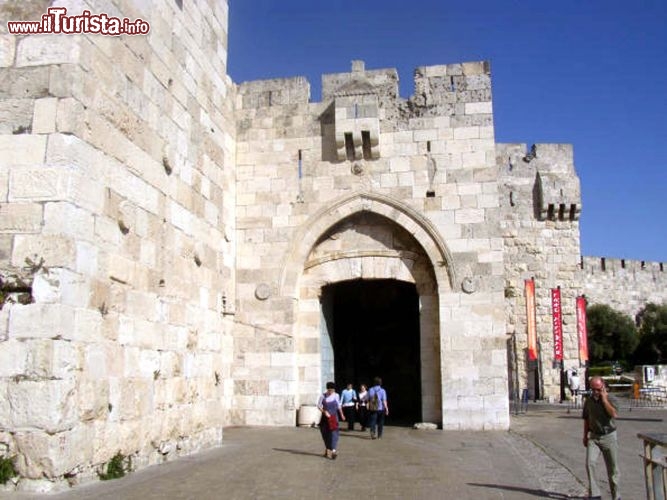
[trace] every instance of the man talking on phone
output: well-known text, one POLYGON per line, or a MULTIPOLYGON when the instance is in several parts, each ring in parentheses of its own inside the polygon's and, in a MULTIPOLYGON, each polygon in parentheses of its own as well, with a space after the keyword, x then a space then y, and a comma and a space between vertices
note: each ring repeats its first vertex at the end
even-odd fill
POLYGON ((615 421, 618 405, 613 397, 608 394, 603 380, 599 375, 590 379, 591 396, 587 397, 584 403, 583 410, 584 428, 583 443, 586 448, 586 464, 589 483, 589 499, 601 499, 600 490, 596 480, 597 461, 602 453, 605 463, 613 500, 620 500, 619 483, 619 472, 617 459, 618 445, 615 421))

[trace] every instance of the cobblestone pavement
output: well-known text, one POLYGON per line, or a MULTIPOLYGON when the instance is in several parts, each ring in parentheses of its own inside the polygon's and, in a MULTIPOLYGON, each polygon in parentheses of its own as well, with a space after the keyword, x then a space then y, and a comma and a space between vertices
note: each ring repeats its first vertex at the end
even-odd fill
MULTIPOLYGON (((337 461, 322 458, 323 448, 318 430, 309 428, 230 428, 225 430, 224 444, 220 448, 130 474, 122 479, 80 486, 67 492, 53 495, 0 494, 0 498, 74 500, 94 498, 98 500, 126 499, 318 499, 341 497, 436 499, 474 499, 583 498, 585 491, 584 449, 581 443, 582 426, 579 410, 568 413, 566 405, 529 405, 527 413, 512 416, 511 432, 467 432, 415 430, 401 427, 388 427, 382 440, 371 441, 367 433, 342 431, 337 461)), ((664 430, 667 410, 623 410, 619 420, 623 498, 636 500, 644 497, 643 474, 640 461, 641 441, 635 437, 637 433, 664 430)))

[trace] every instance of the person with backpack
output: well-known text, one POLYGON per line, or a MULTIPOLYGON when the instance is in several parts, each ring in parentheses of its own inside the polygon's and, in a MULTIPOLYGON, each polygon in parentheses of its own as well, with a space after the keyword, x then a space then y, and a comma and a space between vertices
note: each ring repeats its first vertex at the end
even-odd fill
POLYGON ((322 438, 325 445, 325 450, 324 457, 331 459, 337 459, 337 446, 340 432, 339 427, 339 414, 341 420, 345 421, 339 394, 335 392, 335 382, 326 382, 326 392, 321 395, 318 400, 317 407, 321 411, 322 415, 319 425, 322 438))
POLYGON ((379 377, 374 377, 374 386, 369 389, 368 410, 371 439, 381 439, 382 437, 385 418, 389 413, 386 390, 382 388, 382 379, 379 377))

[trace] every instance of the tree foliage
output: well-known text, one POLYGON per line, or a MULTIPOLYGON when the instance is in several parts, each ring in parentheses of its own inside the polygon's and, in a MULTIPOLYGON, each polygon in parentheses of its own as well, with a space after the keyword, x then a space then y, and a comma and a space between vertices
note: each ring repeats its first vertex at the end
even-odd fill
POLYGON ((595 304, 587 307, 587 325, 589 354, 591 365, 608 360, 626 361, 631 359, 639 340, 637 329, 631 317, 617 311, 605 304, 595 304))
POLYGON ((634 358, 637 364, 661 364, 667 362, 667 304, 658 305, 653 303, 648 303, 638 314, 639 325, 639 345, 636 350, 634 358))

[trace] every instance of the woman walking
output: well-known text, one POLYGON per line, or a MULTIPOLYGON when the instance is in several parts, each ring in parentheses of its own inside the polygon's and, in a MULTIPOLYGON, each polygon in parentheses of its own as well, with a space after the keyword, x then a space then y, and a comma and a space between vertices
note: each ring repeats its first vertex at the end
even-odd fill
POLYGON ((337 446, 339 438, 339 415, 341 420, 345 421, 345 417, 343 413, 340 397, 335 391, 335 386, 334 382, 327 382, 326 387, 326 392, 319 397, 317 407, 321 411, 322 415, 319 425, 321 434, 325 445, 325 450, 324 457, 331 459, 336 459, 337 455, 337 446))
POLYGON ((367 410, 369 394, 368 396, 367 386, 365 384, 361 384, 360 389, 358 396, 359 403, 358 404, 358 414, 361 425, 361 432, 365 431, 368 424, 368 412, 367 410))

